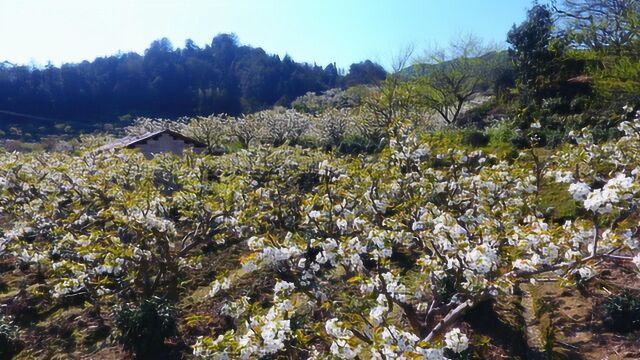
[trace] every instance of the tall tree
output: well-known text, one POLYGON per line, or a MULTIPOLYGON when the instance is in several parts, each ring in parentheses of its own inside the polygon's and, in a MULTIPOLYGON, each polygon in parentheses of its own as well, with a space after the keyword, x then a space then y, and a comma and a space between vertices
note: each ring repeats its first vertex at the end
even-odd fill
POLYGON ((491 74, 491 66, 483 56, 495 50, 485 45, 478 39, 472 36, 468 36, 452 41, 448 49, 437 49, 428 54, 425 60, 414 66, 421 78, 422 96, 430 108, 441 116, 447 124, 456 124, 466 103, 474 96, 489 85, 488 79, 491 74))
POLYGON ((535 5, 528 11, 526 20, 517 26, 514 25, 507 35, 507 42, 511 45, 509 51, 515 66, 521 90, 531 95, 535 101, 539 102, 548 94, 544 93, 548 88, 552 75, 556 70, 564 49, 564 45, 556 36, 554 32, 554 20, 550 8, 545 5, 535 5))
POLYGON ((367 61, 352 64, 349 70, 349 74, 345 77, 344 82, 345 87, 348 87, 359 84, 376 84, 385 79, 387 74, 383 67, 368 60, 367 61))

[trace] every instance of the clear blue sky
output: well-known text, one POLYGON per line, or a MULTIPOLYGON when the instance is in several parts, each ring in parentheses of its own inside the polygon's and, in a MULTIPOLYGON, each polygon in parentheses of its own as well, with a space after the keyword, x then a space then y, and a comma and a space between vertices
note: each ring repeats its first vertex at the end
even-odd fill
POLYGON ((437 45, 443 45, 461 33, 473 33, 487 41, 503 43, 511 26, 523 20, 532 0, 237 0, 0 0, 0 61, 7 60, 18 64, 76 62, 127 51, 143 52, 153 40, 167 36, 176 47, 182 47, 186 38, 192 38, 200 47, 209 43, 214 35, 224 32, 236 33, 241 43, 263 48, 266 52, 282 55, 288 54, 296 61, 315 62, 323 66, 334 61, 343 68, 354 62, 370 59, 389 67, 392 58, 408 45, 413 44, 416 53, 437 45))

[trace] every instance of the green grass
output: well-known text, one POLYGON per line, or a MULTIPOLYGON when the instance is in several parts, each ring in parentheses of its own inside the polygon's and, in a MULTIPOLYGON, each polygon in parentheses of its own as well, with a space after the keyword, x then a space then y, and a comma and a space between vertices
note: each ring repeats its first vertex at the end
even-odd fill
POLYGON ((541 188, 540 195, 540 201, 541 209, 547 213, 551 220, 558 222, 563 222, 567 220, 576 220, 578 208, 577 204, 568 191, 566 184, 556 183, 544 183, 541 188))

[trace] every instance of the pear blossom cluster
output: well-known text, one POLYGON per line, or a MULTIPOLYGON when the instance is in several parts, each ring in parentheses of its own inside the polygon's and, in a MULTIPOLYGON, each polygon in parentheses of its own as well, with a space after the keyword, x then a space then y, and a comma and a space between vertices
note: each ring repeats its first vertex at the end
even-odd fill
POLYGON ((623 173, 619 173, 607 180, 605 184, 600 188, 593 189, 587 184, 583 182, 576 182, 569 185, 569 191, 574 199, 583 203, 585 209, 598 214, 605 214, 610 213, 616 209, 628 205, 628 201, 634 198, 638 191, 638 184, 635 175, 629 176, 623 173))

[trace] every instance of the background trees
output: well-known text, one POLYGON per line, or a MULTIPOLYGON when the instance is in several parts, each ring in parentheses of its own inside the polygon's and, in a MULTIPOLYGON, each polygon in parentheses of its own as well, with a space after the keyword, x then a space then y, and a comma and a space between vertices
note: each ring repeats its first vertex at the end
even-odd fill
POLYGON ((640 44, 639 39, 640 3, 636 0, 567 0, 549 5, 534 5, 529 11, 526 20, 509 32, 507 40, 511 46, 509 51, 516 68, 517 82, 514 106, 517 115, 524 124, 539 120, 556 129, 596 124, 604 128, 611 128, 612 113, 619 113, 623 106, 628 105, 634 108, 638 103, 638 91, 640 87, 640 44))
POLYGON ((588 76, 589 69, 595 63, 585 56, 583 50, 575 47, 566 35, 565 30, 557 20, 557 13, 549 6, 536 4, 528 12, 526 20, 509 31, 507 39, 510 45, 509 52, 514 64, 516 73, 516 83, 512 105, 520 126, 525 127, 532 122, 542 121, 544 125, 559 131, 567 127, 582 126, 586 118, 580 115, 590 111, 593 104, 592 78, 588 76))
POLYGON ((569 38, 576 46, 601 51, 611 52, 619 55, 628 54, 632 46, 640 40, 640 2, 636 0, 563 0, 560 6, 555 6, 554 9, 566 24, 566 33, 569 38))
POLYGON ((165 38, 153 42, 143 55, 132 53, 120 54, 75 64, 64 64, 60 68, 49 65, 44 68, 33 68, 3 64, 0 68, 0 110, 40 116, 48 119, 38 121, 29 120, 27 125, 22 118, 4 116, 5 133, 12 125, 19 124, 30 132, 44 125, 51 128, 51 122, 58 120, 76 120, 74 127, 88 129, 94 124, 109 121, 120 115, 148 116, 172 118, 180 116, 205 115, 225 113, 232 115, 254 112, 277 105, 289 106, 292 101, 308 92, 319 92, 345 85, 373 84, 385 78, 386 72, 382 67, 368 60, 351 66, 350 71, 346 76, 340 75, 334 63, 324 67, 294 62, 288 55, 283 58, 268 54, 262 49, 240 44, 233 34, 220 34, 204 47, 199 47, 188 39, 183 48, 176 48, 165 38))
POLYGON ((563 36, 578 50, 572 56, 586 60, 592 64, 588 69, 589 75, 593 77, 594 88, 600 100, 600 109, 611 107, 620 108, 625 105, 637 105, 640 99, 639 93, 640 89, 640 2, 636 0, 566 0, 554 8, 558 15, 563 36))
POLYGON ((344 79, 344 85, 348 87, 361 84, 375 84, 382 80, 386 77, 386 72, 383 67, 368 60, 367 61, 352 64, 350 67, 349 72, 344 79))
MULTIPOLYGON (((636 111, 640 106, 640 6, 638 0, 559 0, 548 5, 534 4, 523 22, 514 26, 507 35, 509 52, 484 45, 472 35, 455 41, 447 47, 432 51, 411 67, 393 69, 390 75, 379 65, 368 60, 351 65, 346 75, 332 63, 325 67, 296 63, 288 55, 281 58, 258 48, 241 45, 233 34, 220 34, 202 48, 189 39, 182 48, 176 48, 166 38, 153 42, 143 55, 128 53, 57 67, 49 65, 35 69, 3 63, 0 72, 0 135, 33 142, 44 135, 111 129, 125 125, 138 116, 172 118, 226 113, 234 117, 268 109, 274 106, 291 107, 300 112, 317 115, 333 109, 354 108, 361 110, 361 131, 371 144, 377 144, 396 119, 411 117, 415 124, 425 119, 451 126, 483 126, 498 118, 511 117, 522 130, 534 122, 554 131, 556 139, 565 138, 569 130, 597 124, 608 133, 614 124, 612 113, 619 113, 624 106, 636 111)), ((251 122, 245 122, 237 126, 238 132, 251 122)))

